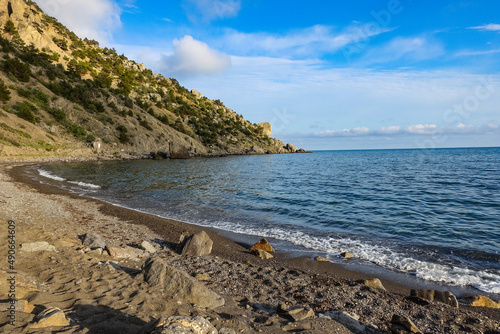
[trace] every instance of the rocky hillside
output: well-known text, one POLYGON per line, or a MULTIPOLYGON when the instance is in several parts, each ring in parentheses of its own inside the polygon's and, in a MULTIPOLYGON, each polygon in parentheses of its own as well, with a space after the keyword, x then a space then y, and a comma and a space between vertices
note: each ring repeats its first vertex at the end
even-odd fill
POLYGON ((32 1, 16 0, 8 1, 0 0, 0 57, 0 156, 21 155, 62 155, 85 156, 98 154, 125 157, 129 156, 182 157, 201 155, 283 153, 297 152, 297 148, 270 137, 271 127, 270 123, 252 124, 217 100, 211 100, 196 91, 189 91, 173 79, 157 74, 111 49, 100 47, 96 40, 81 39, 53 18, 48 16, 32 1))

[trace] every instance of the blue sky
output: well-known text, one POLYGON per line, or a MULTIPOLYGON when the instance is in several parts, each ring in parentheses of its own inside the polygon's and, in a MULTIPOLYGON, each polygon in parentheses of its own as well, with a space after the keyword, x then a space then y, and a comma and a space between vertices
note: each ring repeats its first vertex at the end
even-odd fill
POLYGON ((161 74, 178 79, 187 89, 196 89, 209 98, 222 100, 226 105, 253 122, 269 121, 273 124, 273 136, 308 149, 348 149, 500 146, 500 1, 492 0, 481 1, 373 0, 334 1, 190 0, 148 1, 120 0, 38 0, 38 5, 82 37, 93 38, 161 74))

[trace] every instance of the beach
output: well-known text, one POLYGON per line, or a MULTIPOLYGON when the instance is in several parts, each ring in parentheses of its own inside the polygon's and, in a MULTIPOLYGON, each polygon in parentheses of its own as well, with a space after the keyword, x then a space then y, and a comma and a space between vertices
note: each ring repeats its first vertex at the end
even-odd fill
MULTIPOLYGON (((203 318, 220 333, 238 333, 298 331, 306 333, 349 333, 353 332, 382 333, 399 330, 409 330, 399 318, 410 320, 422 333, 497 333, 500 329, 500 310, 492 308, 470 306, 469 298, 458 298, 458 306, 409 295, 413 287, 388 279, 381 279, 383 289, 362 281, 376 278, 369 275, 349 270, 338 264, 316 261, 308 257, 293 258, 277 250, 274 259, 262 260, 247 252, 251 244, 236 242, 210 229, 162 218, 72 194, 34 181, 24 175, 20 167, 30 162, 18 163, 1 163, 0 168, 0 218, 3 222, 0 237, 6 240, 9 234, 8 221, 15 222, 16 254, 14 268, 18 291, 29 306, 16 311, 13 325, 7 311, 1 312, 0 325, 4 333, 44 333, 48 331, 67 333, 144 333, 152 331, 162 317, 203 318), (207 288, 223 297, 225 304, 214 308, 201 306, 180 297, 167 296, 162 288, 145 281, 144 264, 152 254, 140 249, 144 240, 156 246, 155 256, 198 281, 207 288), (199 257, 180 256, 178 246, 180 236, 193 234, 205 230, 213 243, 212 254, 199 257), (126 249, 129 253, 120 258, 98 250, 85 249, 80 237, 91 232, 99 234, 115 249, 126 249), (65 326, 36 328, 36 315, 50 307, 60 308, 69 322, 65 326), (45 241, 54 249, 30 252, 22 245, 45 241), (294 319, 292 310, 302 310, 307 315, 294 319)), ((3 283, 9 275, 8 244, 3 244, 0 253, 3 257, 0 268, 3 283)), ((2 288, 2 302, 9 301, 2 288)))

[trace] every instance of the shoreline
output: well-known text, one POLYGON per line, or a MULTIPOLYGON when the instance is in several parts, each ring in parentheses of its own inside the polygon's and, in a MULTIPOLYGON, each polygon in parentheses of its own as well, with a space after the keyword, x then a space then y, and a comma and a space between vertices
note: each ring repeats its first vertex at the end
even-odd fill
MULTIPOLYGON (((110 203, 96 198, 82 196, 60 188, 37 181, 28 176, 21 170, 29 165, 72 162, 99 161, 94 159, 76 158, 69 161, 49 161, 24 163, 10 170, 9 175, 16 181, 25 184, 42 193, 50 195, 56 194, 70 197, 89 200, 99 205, 102 213, 133 224, 145 226, 168 242, 174 244, 178 241, 181 234, 187 232, 191 234, 201 231, 210 231, 209 236, 218 242, 214 243, 213 254, 232 261, 241 262, 255 260, 255 256, 251 255, 248 250, 253 244, 263 237, 252 235, 247 235, 163 217, 110 203), (219 244, 224 246, 218 247, 219 244)), ((485 292, 470 286, 460 286, 444 283, 424 280, 413 276, 374 265, 370 265, 340 258, 341 263, 337 262, 315 262, 314 257, 322 254, 304 255, 310 252, 291 252, 286 250, 276 249, 275 259, 271 261, 275 267, 283 264, 305 271, 333 275, 339 278, 353 281, 368 280, 376 278, 381 280, 387 290, 402 295, 409 295, 412 289, 443 290, 450 291, 459 298, 476 294, 496 298, 497 294, 485 292)), ((114 161, 115 159, 107 159, 104 161, 114 161)), ((289 243, 281 241, 276 242, 289 243)))
MULTIPOLYGON (((27 165, 46 163, 50 161, 33 161, 18 163, 0 163, 0 182, 7 186, 0 190, 0 204, 4 209, 0 217, 19 220, 19 243, 47 240, 58 249, 56 255, 30 254, 21 253, 19 266, 40 281, 43 288, 37 295, 25 297, 35 305, 55 305, 68 313, 75 328, 94 329, 98 326, 114 326, 107 320, 90 324, 88 319, 102 319, 102 313, 118 316, 120 325, 132 326, 131 320, 143 327, 162 315, 197 315, 220 321, 236 331, 278 333, 299 327, 309 333, 350 333, 355 331, 321 315, 328 310, 337 310, 358 316, 367 333, 383 333, 391 327, 391 315, 400 314, 411 319, 426 333, 441 333, 445 327, 458 331, 475 328, 483 330, 499 330, 500 310, 468 306, 462 299, 458 308, 437 302, 419 304, 408 297, 411 286, 379 277, 387 290, 373 289, 357 281, 363 279, 371 279, 377 276, 345 269, 341 264, 316 262, 309 257, 291 258, 289 254, 277 252, 274 259, 261 260, 247 252, 250 243, 232 240, 219 231, 155 216, 74 194, 36 181, 23 174, 22 169, 27 165), (169 261, 193 276, 209 273, 208 287, 224 296, 227 305, 217 311, 200 309, 178 301, 179 307, 158 299, 158 292, 150 293, 151 288, 141 282, 140 268, 144 260, 116 262, 124 273, 108 273, 107 264, 116 263, 113 259, 92 252, 82 253, 80 240, 76 237, 90 231, 99 233, 116 244, 126 245, 148 240, 167 246, 162 253, 169 261), (181 257, 167 248, 174 249, 182 232, 194 233, 205 230, 214 243, 211 255, 199 258, 181 257), (312 307, 314 317, 291 323, 279 310, 283 302, 292 307, 312 307), (479 323, 468 324, 469 319, 478 319, 479 323), (231 320, 225 322, 223 314, 228 314, 231 320), (136 308, 123 307, 124 301, 136 308)), ((128 328, 121 333, 139 333, 128 328)), ((217 321, 211 320, 213 324, 223 328, 217 321)), ((34 310, 27 319, 33 319, 34 310)), ((0 274, 5 267, 1 265, 0 274)))

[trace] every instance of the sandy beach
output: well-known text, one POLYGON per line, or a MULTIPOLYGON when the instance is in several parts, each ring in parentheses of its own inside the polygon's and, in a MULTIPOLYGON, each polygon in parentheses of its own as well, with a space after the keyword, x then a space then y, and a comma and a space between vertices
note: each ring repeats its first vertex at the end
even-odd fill
POLYGON ((237 243, 211 230, 180 222, 161 218, 70 194, 36 182, 23 175, 21 166, 26 163, 0 163, 0 237, 5 240, 15 232, 15 262, 8 263, 9 243, 1 243, 0 296, 2 307, 0 327, 4 333, 160 333, 166 318, 203 319, 214 333, 280 333, 285 331, 308 333, 394 333, 417 332, 416 328, 424 333, 500 333, 500 309, 470 306, 470 298, 459 298, 457 305, 427 298, 421 293, 410 298, 411 287, 389 280, 380 279, 383 289, 363 280, 374 279, 368 275, 351 271, 342 266, 306 258, 292 258, 277 251, 273 259, 261 260, 247 251, 251 244, 237 243), (207 307, 179 295, 171 295, 164 286, 152 284, 144 264, 151 257, 176 269, 223 298, 224 306, 207 307), (199 257, 180 256, 178 244, 181 235, 191 235, 204 229, 213 242, 212 254, 199 257), (63 311, 66 322, 44 327, 39 315, 51 307, 63 311), (96 233, 102 236, 111 252, 83 246, 82 235, 96 233), (17 302, 14 320, 9 309, 9 285, 7 280, 14 275, 17 302), (31 250, 29 244, 45 241, 50 247, 40 250, 31 250), (155 247, 154 255, 140 246, 145 240, 155 247))

